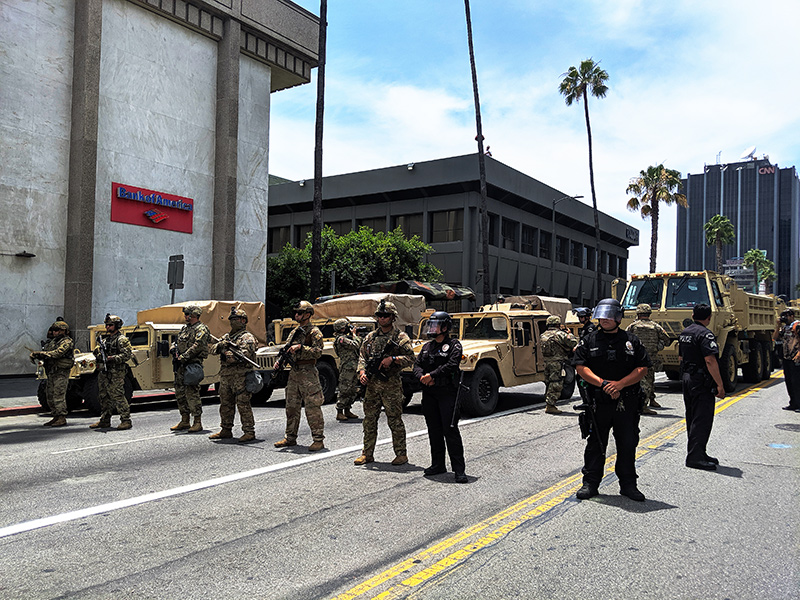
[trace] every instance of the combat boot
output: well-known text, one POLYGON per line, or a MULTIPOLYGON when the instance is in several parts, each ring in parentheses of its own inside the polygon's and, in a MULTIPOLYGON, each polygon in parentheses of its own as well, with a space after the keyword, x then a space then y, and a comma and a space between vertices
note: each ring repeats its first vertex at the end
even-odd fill
POLYGON ((172 431, 178 431, 188 429, 190 428, 189 415, 187 414, 181 414, 181 421, 174 426, 169 429, 172 431))
POLYGON ((321 441, 314 441, 307 449, 311 452, 315 452, 323 449, 325 444, 321 441))
POLYGON ((285 447, 296 446, 297 445, 296 441, 291 441, 286 438, 284 438, 278 442, 274 443, 274 447, 279 448, 285 447))
POLYGON ((654 399, 651 399, 649 405, 652 408, 663 408, 661 404, 659 403, 654 399))
POLYGON ((229 439, 233 437, 231 429, 222 428, 219 432, 208 436, 208 438, 213 440, 220 439, 229 439))
POLYGON ((203 428, 200 417, 195 417, 192 426, 188 429, 188 433, 194 433, 199 432, 203 430, 203 428))
POLYGON ((132 424, 131 420, 122 420, 116 429, 119 430, 127 430, 132 428, 132 424))
POLYGON ((362 455, 355 459, 354 462, 355 465, 364 465, 364 464, 373 462, 374 460, 373 456, 370 455, 370 456, 363 454, 362 455))
POLYGON ((399 454, 392 460, 391 464, 395 466, 399 466, 408 463, 408 460, 407 455, 403 454, 399 454))
POLYGON ((554 405, 550 405, 548 404, 546 408, 545 413, 550 414, 563 414, 563 412, 554 405))
POLYGON ((110 428, 110 421, 107 421, 101 420, 91 425, 88 427, 92 429, 103 428, 110 428))
POLYGON ((244 443, 248 442, 253 441, 256 439, 254 432, 245 432, 242 436, 238 438, 238 442, 240 443, 244 443))
POLYGON ((357 415, 353 413, 348 409, 346 409, 345 412, 345 417, 347 417, 349 419, 356 419, 361 418, 357 415))
POLYGON ((59 416, 52 421, 49 426, 52 427, 59 427, 66 426, 67 424, 66 418, 63 416, 59 416))
POLYGON ((642 408, 641 414, 644 415, 657 415, 658 413, 650 408, 646 406, 642 408))
POLYGON ((57 417, 54 417, 49 421, 43 424, 42 426, 47 427, 49 427, 53 425, 53 423, 55 423, 57 419, 57 417))
POLYGON ((349 418, 347 417, 342 409, 337 409, 336 420, 339 421, 345 421, 349 418))

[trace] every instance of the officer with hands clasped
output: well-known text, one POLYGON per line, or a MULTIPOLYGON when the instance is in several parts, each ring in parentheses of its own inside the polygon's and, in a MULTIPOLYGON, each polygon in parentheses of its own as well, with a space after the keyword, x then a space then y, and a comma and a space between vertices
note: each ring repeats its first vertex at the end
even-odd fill
POLYGON ((444 311, 437 311, 432 314, 426 324, 426 336, 432 340, 425 344, 416 359, 413 369, 414 376, 422 383, 422 407, 428 431, 431 451, 431 465, 424 470, 424 475, 429 476, 445 473, 445 449, 449 454, 451 463, 457 483, 468 483, 465 468, 463 444, 457 424, 458 416, 457 400, 461 373, 459 367, 462 356, 462 347, 459 340, 450 336, 452 325, 451 316, 444 311))
POLYGON ((639 421, 643 395, 639 384, 651 362, 644 347, 636 337, 618 328, 624 312, 618 300, 609 298, 600 301, 594 311, 594 317, 598 319, 599 329, 583 338, 576 349, 573 361, 579 375, 589 385, 588 390, 591 403, 585 414, 591 425, 584 456, 583 485, 576 495, 581 500, 597 496, 603 475, 609 433, 613 427, 617 449, 616 472, 620 485, 620 493, 636 501, 644 501, 645 497, 636 486, 635 452, 639 441, 639 421))
POLYGON ((710 305, 700 304, 694 307, 692 316, 694 323, 685 328, 679 336, 679 352, 681 360, 682 387, 686 413, 686 423, 688 440, 686 466, 692 468, 707 470, 715 470, 719 461, 715 458, 708 456, 706 449, 713 423, 715 402, 715 397, 721 399, 725 397, 725 391, 719 369, 717 356, 719 351, 715 336, 707 327, 710 322, 712 313, 710 305))

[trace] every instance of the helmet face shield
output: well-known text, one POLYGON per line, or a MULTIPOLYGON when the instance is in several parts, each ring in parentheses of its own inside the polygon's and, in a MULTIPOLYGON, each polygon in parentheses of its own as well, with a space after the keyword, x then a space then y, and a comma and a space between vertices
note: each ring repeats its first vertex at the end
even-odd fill
POLYGON ((621 321, 621 317, 622 317, 620 308, 616 306, 608 304, 600 304, 594 308, 593 317, 597 319, 612 319, 618 322, 621 321))
POLYGON ((424 333, 428 338, 434 338, 444 333, 445 325, 443 321, 431 319, 426 323, 424 333))

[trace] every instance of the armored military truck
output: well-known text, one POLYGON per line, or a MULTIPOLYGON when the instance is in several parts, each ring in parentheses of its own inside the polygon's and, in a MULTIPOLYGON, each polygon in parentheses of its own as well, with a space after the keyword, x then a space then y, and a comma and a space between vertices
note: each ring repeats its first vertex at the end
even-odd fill
MULTIPOLYGON (((709 329, 714 332, 719 347, 720 371, 726 392, 734 392, 740 367, 745 382, 754 383, 769 378, 773 368, 773 347, 772 335, 780 310, 775 297, 748 293, 740 289, 731 277, 711 271, 685 271, 632 275, 620 300, 626 312, 621 325, 623 329, 636 319, 635 308, 640 303, 649 303, 652 309, 651 319, 658 322, 667 332, 672 341, 659 355, 668 378, 675 380, 679 378, 678 336, 682 330, 692 322, 693 306, 703 303, 711 306, 712 314, 709 329)), ((613 288, 620 283, 615 281, 613 288)))

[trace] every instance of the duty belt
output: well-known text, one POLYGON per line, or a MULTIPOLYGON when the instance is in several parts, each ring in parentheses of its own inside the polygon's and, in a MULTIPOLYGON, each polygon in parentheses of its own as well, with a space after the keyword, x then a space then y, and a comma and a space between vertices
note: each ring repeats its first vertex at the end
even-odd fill
POLYGON ((315 360, 299 360, 294 364, 299 365, 315 365, 317 361, 315 360))

